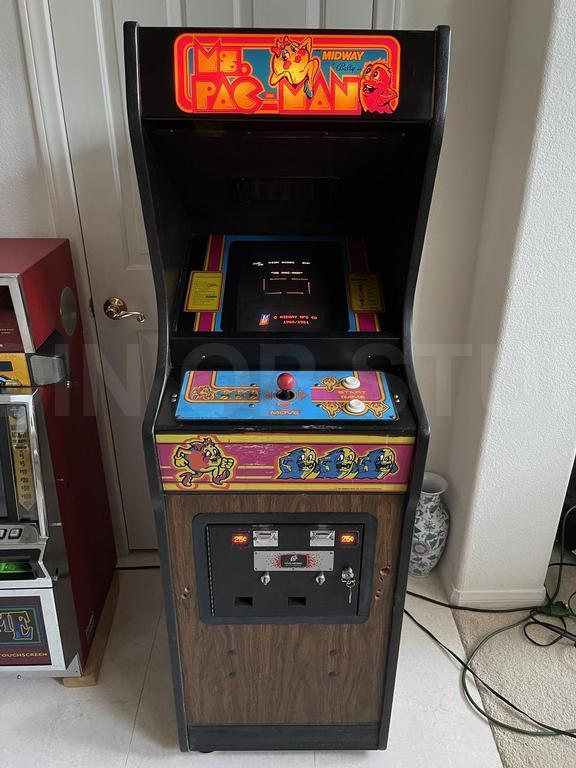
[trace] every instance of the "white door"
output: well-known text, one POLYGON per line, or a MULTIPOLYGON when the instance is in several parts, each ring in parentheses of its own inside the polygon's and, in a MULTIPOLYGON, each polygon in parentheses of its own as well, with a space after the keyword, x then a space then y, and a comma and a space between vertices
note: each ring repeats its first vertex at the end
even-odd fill
POLYGON ((122 25, 126 19, 150 26, 263 26, 281 29, 292 27, 365 28, 393 28, 397 0, 221 0, 48 0, 60 88, 99 344, 128 544, 131 549, 155 548, 156 539, 142 452, 141 426, 156 355, 156 309, 145 236, 128 135, 125 108, 122 25), (124 299, 129 309, 143 312, 146 322, 140 323, 135 319, 111 320, 103 313, 104 302, 112 296, 124 299))

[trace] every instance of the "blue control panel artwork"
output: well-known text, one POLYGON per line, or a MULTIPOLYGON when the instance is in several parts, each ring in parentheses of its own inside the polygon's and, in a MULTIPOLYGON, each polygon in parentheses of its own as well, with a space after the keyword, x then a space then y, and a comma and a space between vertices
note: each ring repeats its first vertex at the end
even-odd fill
POLYGON ((178 399, 175 416, 179 420, 217 420, 228 419, 237 421, 282 419, 315 421, 336 420, 366 420, 389 421, 398 419, 396 404, 384 373, 373 371, 300 371, 294 374, 275 371, 187 371, 184 377, 178 399))

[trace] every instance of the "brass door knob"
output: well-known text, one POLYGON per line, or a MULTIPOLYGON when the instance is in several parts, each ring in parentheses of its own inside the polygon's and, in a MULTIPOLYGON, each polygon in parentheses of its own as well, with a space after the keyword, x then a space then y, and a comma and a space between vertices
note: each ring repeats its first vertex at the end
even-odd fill
POLYGON ((119 297, 110 297, 105 302, 103 306, 104 312, 108 318, 115 320, 125 319, 131 317, 135 317, 137 321, 141 323, 145 321, 145 315, 138 311, 129 311, 125 300, 119 297))

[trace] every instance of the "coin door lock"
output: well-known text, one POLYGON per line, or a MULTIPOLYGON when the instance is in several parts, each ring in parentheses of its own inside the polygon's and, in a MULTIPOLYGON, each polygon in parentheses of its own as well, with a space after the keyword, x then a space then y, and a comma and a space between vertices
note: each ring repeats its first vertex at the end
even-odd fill
POLYGON ((353 590, 356 584, 356 579, 354 571, 351 567, 345 567, 341 573, 341 581, 345 586, 348 590, 348 603, 351 604, 352 602, 352 596, 353 590))
POLYGON ((270 583, 271 579, 270 575, 268 572, 264 572, 260 578, 261 583, 265 586, 266 586, 270 583))

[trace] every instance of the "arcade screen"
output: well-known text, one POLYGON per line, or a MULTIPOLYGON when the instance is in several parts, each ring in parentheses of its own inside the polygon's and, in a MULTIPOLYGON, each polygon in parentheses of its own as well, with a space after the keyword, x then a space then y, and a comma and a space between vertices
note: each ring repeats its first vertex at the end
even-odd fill
POLYGON ((341 247, 338 242, 326 241, 239 241, 231 244, 229 256, 222 316, 222 327, 224 331, 309 333, 348 330, 348 318, 346 288, 341 247))
POLYGON ((0 580, 25 579, 34 579, 35 576, 33 568, 30 562, 17 559, 0 559, 0 580))

